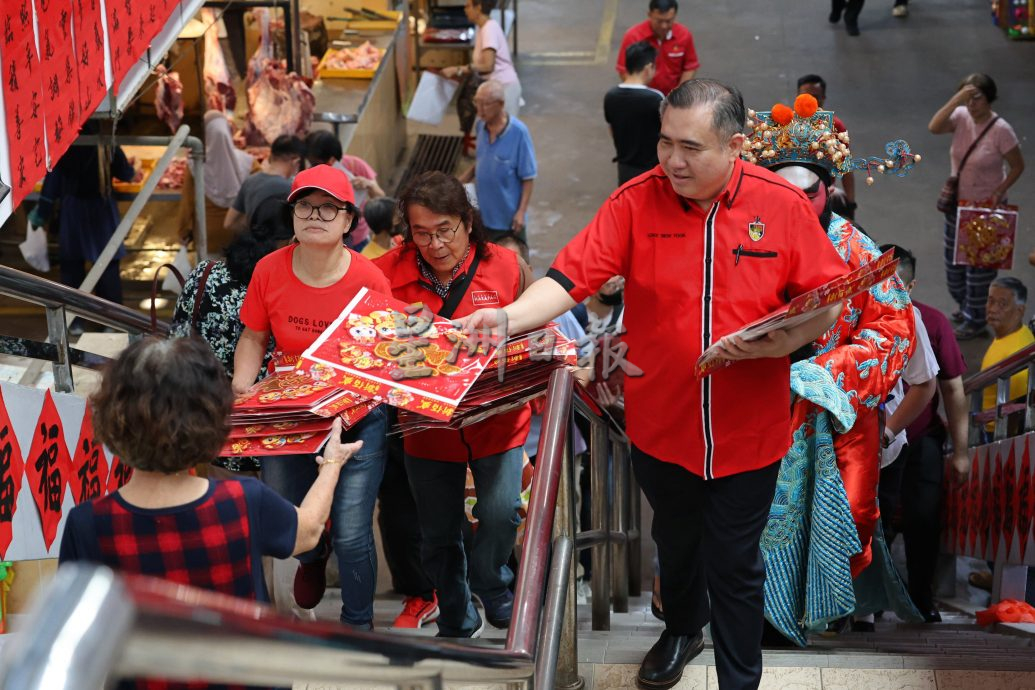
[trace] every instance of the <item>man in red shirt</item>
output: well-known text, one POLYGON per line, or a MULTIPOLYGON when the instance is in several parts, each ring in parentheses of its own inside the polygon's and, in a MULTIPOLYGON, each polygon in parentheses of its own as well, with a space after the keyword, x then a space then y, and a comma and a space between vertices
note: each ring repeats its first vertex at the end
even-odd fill
POLYGON ((738 90, 711 80, 690 80, 668 95, 663 105, 658 167, 612 193, 590 224, 561 251, 547 275, 503 310, 482 309, 467 319, 467 329, 500 328, 517 334, 567 311, 615 275, 626 276, 624 323, 628 357, 644 374, 624 376, 627 425, 636 477, 655 512, 652 534, 658 546, 666 629, 640 665, 639 682, 645 688, 668 688, 678 682, 685 664, 703 649, 702 627, 710 621, 720 687, 757 688, 762 673, 763 584, 766 576, 758 544, 773 498, 779 464, 790 443, 789 353, 818 337, 832 324, 842 305, 834 304, 804 324, 749 343, 729 334, 786 304, 789 300, 846 272, 846 266, 825 235, 804 193, 774 174, 740 160, 746 113, 738 90), (704 349, 719 341, 731 365, 705 378, 695 378, 694 364, 704 349))
POLYGON ((618 53, 616 69, 624 79, 626 73, 625 58, 626 49, 632 44, 642 41, 647 41, 658 50, 655 76, 648 85, 664 94, 668 94, 680 84, 693 78, 700 65, 694 47, 693 38, 689 29, 675 21, 678 8, 677 0, 650 0, 647 20, 629 29, 625 34, 618 53))

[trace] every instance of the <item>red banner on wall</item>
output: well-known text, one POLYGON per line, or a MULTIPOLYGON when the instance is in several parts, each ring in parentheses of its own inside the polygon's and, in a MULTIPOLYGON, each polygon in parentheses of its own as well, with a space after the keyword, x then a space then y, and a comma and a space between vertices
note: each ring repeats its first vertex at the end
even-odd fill
POLYGON ((16 206, 38 181, 46 164, 44 137, 45 112, 42 96, 43 73, 35 45, 35 36, 32 29, 32 5, 30 0, 5 0, 0 6, 0 19, 3 29, 0 47, 0 68, 2 72, 5 115, 11 170, 11 186, 13 190, 13 202, 16 206))
POLYGON ((0 560, 4 559, 12 540, 12 527, 15 513, 17 509, 17 498, 22 486, 24 474, 24 459, 12 423, 8 414, 2 393, 0 393, 0 560))

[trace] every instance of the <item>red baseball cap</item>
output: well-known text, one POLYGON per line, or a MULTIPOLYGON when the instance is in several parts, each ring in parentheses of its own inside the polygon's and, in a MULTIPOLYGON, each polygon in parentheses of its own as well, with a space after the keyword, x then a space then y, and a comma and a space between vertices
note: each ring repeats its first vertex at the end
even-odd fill
POLYGON ((345 172, 340 169, 324 164, 320 164, 299 172, 294 178, 287 201, 291 202, 309 191, 316 190, 324 191, 340 201, 355 204, 355 196, 353 188, 349 179, 345 172))

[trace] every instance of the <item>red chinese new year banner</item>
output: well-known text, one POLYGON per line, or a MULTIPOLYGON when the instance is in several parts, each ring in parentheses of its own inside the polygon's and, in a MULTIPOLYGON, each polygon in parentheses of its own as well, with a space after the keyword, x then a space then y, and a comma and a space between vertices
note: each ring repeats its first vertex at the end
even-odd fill
MULTIPOLYGON (((971 470, 966 482, 945 482, 944 518, 945 532, 941 545, 948 551, 959 555, 1011 564, 1035 566, 1035 463, 1032 458, 1035 432, 1023 436, 1007 439, 971 449, 971 470)), ((947 464, 945 477, 950 477, 952 470, 947 464)))
POLYGON ((36 0, 39 42, 43 72, 45 114, 48 150, 51 166, 57 162, 77 136, 81 121, 79 103, 79 81, 74 50, 71 0, 36 0))
POLYGON ((79 111, 84 118, 94 111, 103 99, 107 91, 104 67, 104 42, 101 10, 99 0, 75 0, 73 7, 74 40, 75 56, 79 81, 79 111))
POLYGON ((12 203, 16 207, 41 177, 46 166, 44 102, 42 96, 43 72, 36 49, 32 18, 33 13, 31 0, 4 0, 0 5, 0 20, 3 29, 0 56, 6 125, 11 171, 12 203))
POLYGON ((109 468, 103 446, 95 439, 92 422, 92 414, 89 406, 87 406, 80 429, 79 439, 73 456, 71 482, 73 498, 76 504, 104 495, 108 480, 109 468))
POLYGON ((15 513, 17 509, 17 498, 20 492, 24 476, 24 459, 12 423, 8 414, 2 392, 0 392, 0 560, 6 559, 6 553, 12 541, 13 534, 12 527, 15 513))
POLYGON ((57 528, 62 516, 63 497, 71 474, 71 460, 65 441, 62 421, 50 392, 47 391, 41 413, 33 436, 33 440, 26 465, 26 473, 40 515, 45 545, 49 549, 57 535, 57 528))

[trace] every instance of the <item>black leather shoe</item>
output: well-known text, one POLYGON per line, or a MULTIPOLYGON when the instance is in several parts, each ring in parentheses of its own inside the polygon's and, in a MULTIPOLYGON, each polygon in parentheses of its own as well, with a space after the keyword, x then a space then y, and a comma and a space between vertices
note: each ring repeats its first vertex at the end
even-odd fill
POLYGON ((639 687, 649 690, 664 690, 673 686, 680 680, 685 665, 702 651, 704 647, 703 634, 689 635, 672 635, 666 630, 646 655, 640 667, 637 678, 639 687))
POLYGON ((932 607, 928 609, 921 609, 921 613, 926 623, 939 623, 943 621, 938 610, 932 607))

